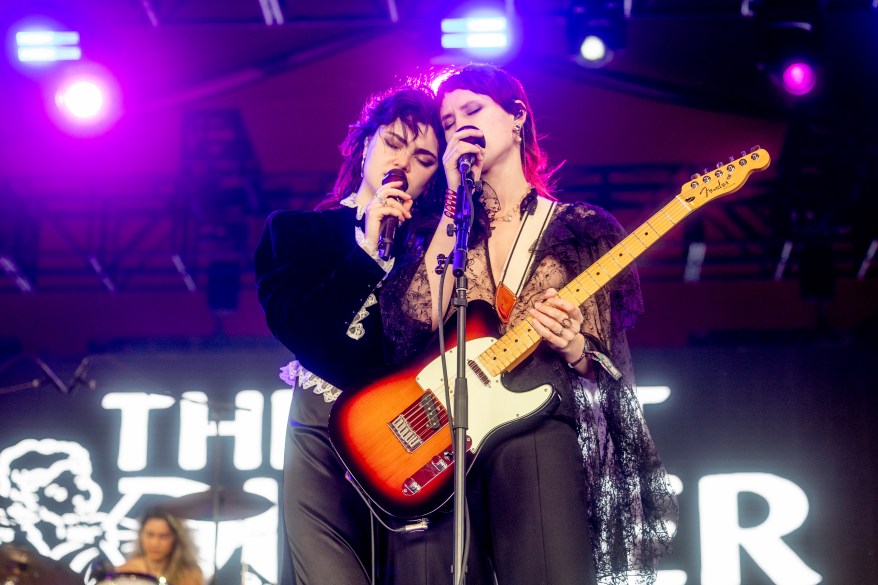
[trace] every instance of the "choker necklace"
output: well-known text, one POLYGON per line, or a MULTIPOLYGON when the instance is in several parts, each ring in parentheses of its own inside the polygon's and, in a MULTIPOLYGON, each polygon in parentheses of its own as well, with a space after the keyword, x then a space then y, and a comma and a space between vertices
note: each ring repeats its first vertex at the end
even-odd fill
POLYGON ((517 212, 520 212, 521 205, 524 200, 531 191, 534 188, 528 183, 524 193, 514 207, 502 215, 497 215, 501 210, 498 197, 494 193, 494 196, 490 198, 492 204, 496 204, 496 209, 491 209, 487 203, 489 198, 486 198, 482 201, 489 213, 490 221, 492 223, 499 221, 507 222, 512 222, 517 212))

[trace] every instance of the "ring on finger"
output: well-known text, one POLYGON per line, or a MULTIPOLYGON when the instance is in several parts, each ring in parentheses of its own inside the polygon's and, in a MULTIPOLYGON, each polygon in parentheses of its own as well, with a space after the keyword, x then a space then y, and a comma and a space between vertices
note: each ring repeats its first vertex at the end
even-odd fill
POLYGON ((565 329, 570 327, 572 325, 572 321, 568 318, 566 318, 561 321, 561 324, 565 329))

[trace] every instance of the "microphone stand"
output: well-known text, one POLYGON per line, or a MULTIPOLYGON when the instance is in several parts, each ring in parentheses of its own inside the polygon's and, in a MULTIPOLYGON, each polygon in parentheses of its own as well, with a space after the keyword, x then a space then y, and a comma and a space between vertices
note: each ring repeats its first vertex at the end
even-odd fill
POLYGON ((457 310, 457 374, 452 408, 453 454, 454 467, 453 474, 453 502, 454 511, 453 524, 454 544, 452 574, 455 585, 465 585, 464 547, 466 536, 466 437, 468 426, 468 389, 466 375, 466 319, 468 280, 464 274, 468 257, 468 240, 473 221, 472 202, 474 182, 470 169, 471 161, 462 160, 459 164, 461 183, 458 189, 457 206, 455 211, 454 224, 456 239, 452 257, 452 273, 455 277, 455 294, 452 301, 457 310))

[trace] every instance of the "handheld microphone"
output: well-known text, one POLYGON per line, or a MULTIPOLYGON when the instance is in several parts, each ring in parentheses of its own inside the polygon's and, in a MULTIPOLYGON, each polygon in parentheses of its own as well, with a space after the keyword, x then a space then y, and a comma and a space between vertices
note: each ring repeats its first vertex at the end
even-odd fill
MULTIPOLYGON (((458 169, 461 174, 465 174, 469 172, 471 168, 475 163, 476 159, 476 155, 473 153, 466 153, 461 156, 458 161, 458 169)), ((486 148, 486 141, 484 136, 472 136, 461 139, 471 144, 477 145, 482 148, 486 148)), ((478 130, 477 126, 467 125, 457 129, 458 132, 463 130, 472 129, 478 130)))
MULTIPOLYGON (((391 215, 382 218, 379 229, 378 248, 378 256, 383 260, 389 260, 391 255, 390 251, 398 221, 397 217, 391 215)), ((408 183, 407 178, 404 172, 398 168, 394 168, 387 172, 382 180, 382 185, 397 181, 403 182, 399 189, 406 192, 408 188, 408 183)))

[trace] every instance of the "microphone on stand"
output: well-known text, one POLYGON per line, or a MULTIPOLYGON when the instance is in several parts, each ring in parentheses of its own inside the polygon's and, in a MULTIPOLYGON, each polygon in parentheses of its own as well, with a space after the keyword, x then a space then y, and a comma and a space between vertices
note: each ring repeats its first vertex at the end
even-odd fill
MULTIPOLYGON (((390 215, 382 218, 380 225, 378 243, 378 255, 383 260, 389 260, 391 255, 390 251, 393 241, 396 228, 398 224, 398 218, 394 216, 390 215)), ((406 192, 408 188, 408 183, 407 178, 404 172, 398 168, 394 168, 387 172, 382 180, 382 185, 397 181, 403 182, 399 189, 406 192)))
MULTIPOLYGON (((461 175, 467 174, 475 163, 476 159, 476 153, 466 153, 461 156, 458 161, 458 168, 461 175)), ((482 148, 486 148, 486 141, 484 136, 471 136, 461 139, 465 142, 479 146, 482 148)), ((471 125, 467 125, 459 128, 457 132, 464 130, 472 129, 479 130, 477 127, 471 125)))

